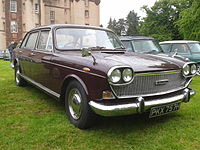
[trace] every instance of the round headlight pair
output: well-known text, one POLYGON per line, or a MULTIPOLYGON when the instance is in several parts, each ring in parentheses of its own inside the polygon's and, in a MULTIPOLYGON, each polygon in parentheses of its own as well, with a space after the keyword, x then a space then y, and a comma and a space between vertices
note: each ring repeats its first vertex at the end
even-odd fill
POLYGON ((133 77, 133 73, 132 69, 128 68, 124 68, 126 69, 115 69, 110 73, 109 78, 112 83, 117 83, 121 81, 122 80, 123 80, 122 83, 124 82, 127 83, 131 81, 133 77))
POLYGON ((183 74, 186 76, 191 75, 195 75, 197 72, 197 66, 194 64, 190 65, 186 64, 188 65, 184 66, 183 70, 183 74))

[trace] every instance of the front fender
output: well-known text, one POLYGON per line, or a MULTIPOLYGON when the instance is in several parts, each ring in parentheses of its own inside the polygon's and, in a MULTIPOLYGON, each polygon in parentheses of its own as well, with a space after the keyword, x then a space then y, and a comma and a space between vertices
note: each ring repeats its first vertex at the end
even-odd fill
POLYGON ((71 75, 67 75, 64 79, 63 83, 66 83, 67 80, 67 82, 71 80, 71 79, 75 79, 80 82, 80 83, 84 89, 87 95, 89 94, 88 91, 87 87, 86 86, 86 85, 83 80, 76 75, 74 74, 69 74, 71 75))

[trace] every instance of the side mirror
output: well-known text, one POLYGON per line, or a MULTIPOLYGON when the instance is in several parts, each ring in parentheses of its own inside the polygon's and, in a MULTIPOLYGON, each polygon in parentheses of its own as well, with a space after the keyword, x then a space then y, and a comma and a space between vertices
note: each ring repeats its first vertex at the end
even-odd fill
POLYGON ((90 56, 91 55, 91 51, 89 49, 83 48, 82 51, 82 57, 90 56))

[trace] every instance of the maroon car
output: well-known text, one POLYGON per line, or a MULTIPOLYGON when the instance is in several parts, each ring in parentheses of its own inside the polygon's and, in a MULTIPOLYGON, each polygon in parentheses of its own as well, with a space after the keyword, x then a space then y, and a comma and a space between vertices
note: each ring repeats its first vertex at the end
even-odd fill
POLYGON ((131 53, 125 51, 122 44, 113 32, 109 30, 97 27, 74 25, 50 25, 33 29, 27 33, 20 47, 14 51, 14 55, 15 81, 18 86, 22 86, 27 82, 31 83, 58 99, 65 102, 67 115, 71 123, 81 129, 89 127, 95 118, 96 114, 104 116, 117 116, 148 112, 150 118, 166 114, 178 110, 182 102, 189 102, 191 96, 195 94, 194 90, 188 88, 193 76, 197 73, 197 68, 196 64, 186 62, 165 56, 158 56, 149 54, 131 53))

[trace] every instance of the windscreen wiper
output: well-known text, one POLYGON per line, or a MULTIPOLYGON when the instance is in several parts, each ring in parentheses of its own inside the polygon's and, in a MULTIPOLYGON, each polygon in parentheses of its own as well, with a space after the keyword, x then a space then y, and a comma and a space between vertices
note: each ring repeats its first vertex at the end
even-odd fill
POLYGON ((97 50, 95 49, 101 50, 107 48, 105 47, 100 46, 97 46, 93 47, 88 47, 88 49, 94 50, 92 49, 97 50))

